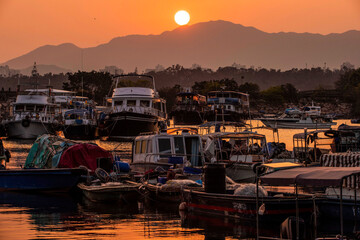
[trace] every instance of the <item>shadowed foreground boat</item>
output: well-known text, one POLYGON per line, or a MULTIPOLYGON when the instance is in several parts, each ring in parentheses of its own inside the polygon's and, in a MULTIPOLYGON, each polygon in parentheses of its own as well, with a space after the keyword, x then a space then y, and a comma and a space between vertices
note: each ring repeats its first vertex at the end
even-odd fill
POLYGON ((77 185, 82 191, 85 196, 90 200, 94 202, 123 202, 127 203, 136 202, 139 196, 139 188, 142 184, 128 181, 123 182, 111 182, 103 183, 100 185, 87 185, 84 183, 80 183, 77 185))
POLYGON ((8 170, 0 170, 0 191, 54 191, 58 192, 67 191, 76 186, 80 179, 81 175, 86 174, 85 170, 81 168, 65 168, 61 169, 30 169, 8 170))

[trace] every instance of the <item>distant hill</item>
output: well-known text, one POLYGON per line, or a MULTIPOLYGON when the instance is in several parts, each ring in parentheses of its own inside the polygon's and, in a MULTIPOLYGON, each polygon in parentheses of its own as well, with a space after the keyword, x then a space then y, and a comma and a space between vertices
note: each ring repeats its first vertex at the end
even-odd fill
MULTIPOLYGON (((39 64, 41 65, 37 65, 37 70, 40 75, 43 75, 47 73, 57 74, 62 73, 72 72, 72 70, 63 68, 53 65, 49 65, 39 64)), ((33 65, 23 69, 20 69, 20 73, 24 75, 31 75, 31 72, 33 68, 33 65)))
POLYGON ((204 67, 216 69, 220 66, 228 66, 235 62, 249 66, 280 69, 304 68, 306 64, 310 67, 315 66, 339 67, 343 62, 348 61, 356 66, 360 66, 360 31, 349 31, 344 33, 323 35, 307 33, 267 33, 252 27, 248 27, 224 21, 211 21, 177 28, 171 31, 164 32, 159 35, 132 35, 115 38, 109 42, 95 47, 81 49, 73 44, 69 43, 53 46, 48 45, 40 47, 26 54, 3 63, 15 69, 27 68, 35 61, 40 65, 53 65, 74 71, 81 69, 83 58, 83 69, 88 71, 100 69, 107 65, 115 65, 127 71, 132 71, 136 68, 141 69, 152 68, 156 65, 170 66, 174 64, 179 64, 189 68, 194 62, 204 67))

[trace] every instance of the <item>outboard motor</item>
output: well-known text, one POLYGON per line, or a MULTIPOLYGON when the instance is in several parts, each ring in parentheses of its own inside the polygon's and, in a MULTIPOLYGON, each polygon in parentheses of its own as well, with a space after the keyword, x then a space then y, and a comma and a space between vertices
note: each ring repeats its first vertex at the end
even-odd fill
POLYGON ((226 173, 225 164, 222 164, 215 163, 211 164, 206 164, 204 170, 204 182, 205 192, 210 193, 222 193, 222 194, 226 192, 226 173))

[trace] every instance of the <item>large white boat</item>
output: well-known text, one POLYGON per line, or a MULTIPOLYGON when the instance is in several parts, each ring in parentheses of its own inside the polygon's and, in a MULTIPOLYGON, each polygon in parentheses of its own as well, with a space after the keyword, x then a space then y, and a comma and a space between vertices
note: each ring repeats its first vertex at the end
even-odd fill
POLYGON ((110 139, 121 140, 133 138, 141 133, 148 132, 155 132, 161 129, 166 122, 167 117, 166 110, 166 103, 164 99, 160 98, 157 92, 156 92, 154 79, 152 76, 144 75, 121 75, 117 77, 116 85, 113 91, 112 97, 108 101, 112 103, 108 115, 105 121, 105 131, 101 132, 110 139))
POLYGON ((59 127, 59 122, 60 106, 56 104, 52 103, 50 97, 46 94, 35 90, 30 92, 26 95, 18 95, 16 101, 11 105, 10 116, 9 118, 3 121, 9 138, 28 139, 35 139, 40 135, 48 133, 53 135, 59 127))
POLYGON ((306 106, 301 110, 294 108, 286 109, 284 113, 280 116, 271 118, 259 118, 265 126, 275 129, 279 128, 286 129, 305 129, 303 128, 312 129, 328 129, 332 126, 337 124, 331 120, 331 118, 321 115, 321 106, 314 106, 313 104, 310 106, 306 106))

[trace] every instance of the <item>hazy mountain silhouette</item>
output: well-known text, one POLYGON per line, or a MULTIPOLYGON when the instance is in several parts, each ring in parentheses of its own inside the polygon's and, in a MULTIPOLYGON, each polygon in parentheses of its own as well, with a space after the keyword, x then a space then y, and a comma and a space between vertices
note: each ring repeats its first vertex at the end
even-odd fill
MULTIPOLYGON (((55 65, 47 65, 39 64, 41 65, 37 65, 37 70, 40 75, 43 75, 50 72, 54 74, 65 73, 70 72, 73 70, 67 69, 66 69, 59 67, 55 65)), ((20 69, 20 73, 24 75, 31 75, 32 69, 33 71, 33 66, 29 66, 29 67, 22 69, 20 69)))
POLYGON ((102 68, 106 65, 115 65, 127 71, 133 71, 136 67, 140 69, 152 68, 159 63, 165 67, 178 64, 188 67, 195 63, 205 67, 216 69, 220 66, 228 66, 235 62, 249 66, 272 68, 279 69, 304 68, 306 64, 310 67, 315 66, 324 66, 324 62, 329 67, 339 67, 343 62, 348 61, 357 66, 360 66, 360 31, 350 31, 339 34, 330 34, 326 35, 306 33, 267 33, 252 27, 245 27, 239 24, 223 21, 211 21, 178 28, 172 31, 168 31, 158 35, 132 35, 116 38, 105 44, 94 47, 82 49, 70 43, 53 46, 48 45, 40 47, 22 56, 10 60, 4 63, 15 69, 21 69, 31 66, 35 60, 38 64, 53 65, 75 71, 82 68, 82 55, 83 57, 83 70, 97 70, 102 68))

